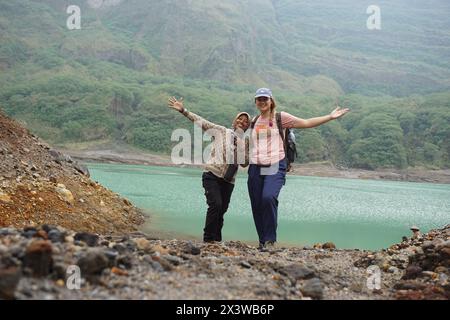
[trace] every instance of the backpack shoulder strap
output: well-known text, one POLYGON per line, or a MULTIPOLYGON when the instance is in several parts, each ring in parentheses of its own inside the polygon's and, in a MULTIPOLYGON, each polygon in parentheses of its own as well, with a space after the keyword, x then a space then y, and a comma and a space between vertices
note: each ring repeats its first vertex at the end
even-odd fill
POLYGON ((280 136, 281 136, 285 153, 287 156, 286 151, 287 153, 287 138, 288 134, 287 130, 289 129, 286 129, 286 132, 284 132, 282 127, 281 112, 276 112, 276 120, 280 136))
POLYGON ((251 123, 251 129, 253 129, 255 125, 255 124, 259 118, 261 116, 259 115, 258 115, 254 117, 251 123))
POLYGON ((278 129, 283 141, 284 141, 285 136, 283 131, 281 117, 281 112, 276 112, 276 121, 278 129))

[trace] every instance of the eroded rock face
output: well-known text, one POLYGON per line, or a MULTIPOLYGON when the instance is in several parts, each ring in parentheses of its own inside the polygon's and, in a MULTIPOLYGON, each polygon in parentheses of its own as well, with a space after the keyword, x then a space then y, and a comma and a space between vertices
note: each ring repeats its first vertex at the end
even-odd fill
MULTIPOLYGON (((128 232, 136 230, 137 226, 144 221, 142 213, 128 201, 93 181, 89 179, 89 172, 83 165, 78 163, 69 156, 51 148, 16 122, 10 119, 0 112, 0 227, 7 226, 20 227, 45 224, 62 226, 76 231, 97 232, 128 232)), ((54 231, 52 237, 57 237, 54 231)))

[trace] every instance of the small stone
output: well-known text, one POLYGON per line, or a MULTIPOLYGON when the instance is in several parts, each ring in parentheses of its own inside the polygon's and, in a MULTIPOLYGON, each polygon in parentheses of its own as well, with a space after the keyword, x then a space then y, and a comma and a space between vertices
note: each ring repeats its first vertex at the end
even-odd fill
POLYGON ((446 247, 439 250, 441 251, 438 251, 444 255, 444 256, 449 257, 450 257, 450 248, 446 247))
POLYGON ((154 252, 158 252, 161 255, 165 255, 169 254, 169 250, 164 248, 163 247, 159 245, 155 245, 155 247, 154 245, 152 249, 154 252))
POLYGON ((422 268, 418 266, 414 265, 409 265, 405 271, 405 275, 401 278, 404 279, 413 279, 419 276, 422 272, 422 268))
POLYGON ((320 279, 316 278, 311 278, 313 279, 306 280, 302 287, 300 289, 303 295, 310 297, 314 299, 320 299, 323 297, 323 293, 324 287, 320 279))
POLYGON ((109 263, 109 267, 111 267, 115 266, 116 262, 116 258, 117 258, 119 254, 117 251, 106 249, 108 250, 104 250, 104 253, 108 259, 109 263))
POLYGON ((43 230, 38 230, 34 235, 33 237, 38 238, 45 239, 43 240, 48 240, 48 236, 46 232, 43 230))
POLYGON ((250 264, 246 261, 242 261, 240 264, 241 266, 248 269, 252 268, 251 264, 250 264))
POLYGON ((114 244, 115 243, 110 243, 111 248, 115 250, 119 253, 122 254, 126 252, 127 250, 128 249, 124 245, 120 243, 114 244))
POLYGON ((108 259, 104 252, 100 249, 96 248, 90 248, 85 252, 84 252, 78 260, 77 264, 80 268, 83 275, 87 277, 93 276, 100 275, 103 270, 108 267, 108 259))
POLYGON ((14 202, 13 201, 9 195, 5 194, 0 192, 0 202, 10 203, 14 202))
POLYGON ((23 232, 22 231, 22 236, 29 239, 34 237, 34 236, 37 232, 37 230, 35 229, 29 229, 27 230, 23 232))
POLYGON ((449 273, 449 272, 448 268, 447 268, 443 266, 438 266, 440 267, 436 267, 434 271, 436 273, 449 273))
POLYGON ((117 257, 116 261, 116 265, 123 269, 131 269, 133 264, 132 261, 132 257, 129 255, 121 255, 117 257))
POLYGON ((357 282, 353 283, 352 283, 349 288, 352 291, 357 293, 361 293, 363 289, 363 285, 360 283, 355 283, 357 282))
POLYGON ((153 251, 153 247, 152 246, 148 240, 144 238, 137 238, 133 240, 135 243, 138 249, 138 250, 143 251, 147 253, 149 253, 153 251))
POLYGON ((322 247, 324 249, 328 249, 328 250, 332 249, 336 249, 336 247, 334 243, 330 242, 327 242, 323 244, 322 247))
POLYGON ((182 248, 183 253, 194 255, 199 255, 201 252, 200 248, 196 247, 196 246, 189 242, 182 248))
POLYGON ((16 267, 9 267, 7 268, 0 268, 0 298, 10 300, 15 298, 15 291, 18 284, 20 280, 21 276, 20 268, 16 267))
POLYGON ((431 278, 432 279, 436 279, 438 276, 438 274, 434 272, 430 271, 423 271, 421 274, 422 276, 431 278))
POLYGON ((278 272, 286 276, 292 280, 293 281, 304 279, 309 279, 314 277, 315 275, 314 271, 302 265, 298 264, 291 264, 293 265, 284 266, 276 269, 278 272))
POLYGON ((35 240, 29 244, 26 250, 24 260, 24 267, 31 269, 33 276, 38 277, 43 276, 47 276, 50 272, 53 263, 52 254, 52 247, 51 242, 44 240, 35 240))
POLYGON ((128 272, 125 270, 115 267, 114 266, 111 270, 111 273, 121 276, 128 276, 128 272))
POLYGON ((63 199, 63 200, 71 204, 75 203, 74 202, 74 198, 73 195, 70 190, 68 190, 64 184, 58 184, 56 188, 55 186, 55 190, 63 199))
POLYGON ((183 263, 183 259, 180 258, 175 256, 169 255, 164 255, 163 258, 172 264, 176 266, 177 266, 183 263))
POLYGON ((422 248, 423 250, 432 249, 435 247, 434 243, 431 241, 426 241, 422 244, 422 248))
POLYGON ((64 287, 65 285, 65 284, 64 280, 60 279, 59 278, 56 282, 56 285, 60 287, 64 287))
POLYGON ((93 247, 97 246, 99 238, 99 236, 98 235, 85 232, 78 232, 80 233, 76 233, 74 237, 74 240, 78 241, 82 241, 86 243, 88 246, 93 247))
POLYGON ((399 290, 423 290, 426 286, 426 284, 421 283, 417 281, 403 281, 399 282, 394 285, 394 289, 399 290))
POLYGON ((53 229, 48 232, 48 239, 52 241, 54 243, 64 242, 65 238, 65 234, 56 229, 53 229))
POLYGON ((391 273, 395 273, 399 272, 399 269, 396 267, 392 266, 388 268, 387 272, 391 273))

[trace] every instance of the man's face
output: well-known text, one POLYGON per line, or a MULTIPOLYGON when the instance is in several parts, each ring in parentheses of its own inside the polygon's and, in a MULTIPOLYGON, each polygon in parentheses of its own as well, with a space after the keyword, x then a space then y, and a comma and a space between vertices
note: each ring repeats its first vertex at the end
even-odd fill
POLYGON ((235 121, 235 126, 236 130, 238 128, 244 131, 245 131, 248 129, 249 125, 249 121, 248 117, 244 114, 241 114, 235 121))

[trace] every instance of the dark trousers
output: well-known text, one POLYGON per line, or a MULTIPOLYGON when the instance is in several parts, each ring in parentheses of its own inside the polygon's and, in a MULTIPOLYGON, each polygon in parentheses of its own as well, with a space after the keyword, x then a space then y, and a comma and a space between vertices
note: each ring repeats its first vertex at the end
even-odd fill
POLYGON ((252 209, 254 221, 259 238, 259 242, 263 244, 268 241, 276 241, 277 220, 278 208, 278 197, 281 189, 285 182, 286 170, 286 160, 284 159, 279 162, 278 172, 271 175, 261 175, 261 167, 254 164, 250 164, 248 171, 248 188, 252 209))
POLYGON ((222 241, 222 236, 221 232, 224 222, 224 213, 227 211, 234 185, 216 176, 210 172, 203 172, 202 181, 205 192, 206 199, 208 207, 204 230, 203 241, 222 241))

